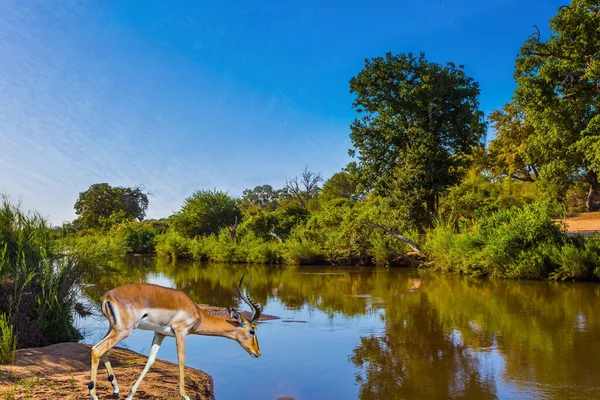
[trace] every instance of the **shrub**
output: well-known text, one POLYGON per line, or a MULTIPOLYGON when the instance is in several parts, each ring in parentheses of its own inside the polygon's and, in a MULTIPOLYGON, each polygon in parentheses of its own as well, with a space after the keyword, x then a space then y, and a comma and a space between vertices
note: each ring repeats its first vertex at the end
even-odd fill
POLYGON ((301 226, 296 226, 292 231, 289 239, 283 243, 281 255, 284 263, 293 265, 304 264, 316 264, 324 261, 325 258, 321 247, 307 229, 301 226))
POLYGON ((216 233, 222 228, 241 220, 241 213, 237 201, 226 193, 219 191, 202 190, 194 192, 190 197, 185 199, 183 207, 169 219, 175 231, 187 237, 192 237, 216 233))
POLYGON ((158 256, 163 257, 167 257, 173 260, 178 259, 187 259, 192 258, 192 249, 194 246, 194 240, 185 237, 174 231, 168 231, 167 233, 157 236, 155 240, 155 249, 158 256))
POLYGON ((135 221, 133 222, 121 224, 114 228, 111 234, 116 235, 119 239, 127 248, 127 253, 132 253, 145 254, 155 252, 155 245, 154 241, 156 236, 156 229, 149 224, 135 221))
POLYGON ((236 253, 236 247, 235 243, 231 238, 227 229, 225 228, 220 231, 218 235, 212 235, 200 238, 199 239, 203 244, 205 250, 209 260, 220 262, 236 262, 245 261, 243 255, 238 256, 236 253))
POLYGON ((571 239, 570 242, 559 248, 552 249, 551 257, 553 262, 559 266, 554 272, 550 274, 550 279, 556 280, 575 279, 583 279, 600 278, 600 235, 596 233, 595 237, 587 238, 580 236, 571 239))
POLYGON ((534 279, 547 278, 558 266, 553 255, 556 249, 560 249, 565 240, 558 225, 553 222, 554 207, 549 202, 538 202, 495 212, 477 218, 472 225, 465 225, 459 233, 449 224, 440 223, 427 234, 426 249, 437 268, 446 271, 455 271, 475 275, 488 275, 501 278, 525 278, 534 279))

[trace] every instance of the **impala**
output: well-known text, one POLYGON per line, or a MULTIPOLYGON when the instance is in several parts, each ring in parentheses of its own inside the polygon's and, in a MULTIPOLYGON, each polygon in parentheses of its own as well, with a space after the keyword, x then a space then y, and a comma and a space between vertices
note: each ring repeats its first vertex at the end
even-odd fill
POLYGON ((136 329, 155 331, 147 362, 143 371, 131 390, 126 400, 131 400, 142 380, 154 362, 160 346, 166 335, 175 337, 177 350, 179 371, 179 395, 187 400, 184 385, 185 338, 189 334, 224 337, 237 341, 251 356, 258 358, 260 354, 255 325, 261 314, 261 308, 250 296, 250 280, 244 292, 242 285, 243 275, 238 286, 238 291, 242 299, 252 310, 251 318, 247 321, 237 310, 227 308, 230 317, 215 316, 201 310, 185 292, 152 284, 127 284, 113 289, 105 293, 101 302, 101 310, 110 323, 109 331, 100 342, 91 348, 91 381, 88 385, 90 397, 97 400, 95 385, 99 361, 103 361, 108 373, 108 379, 114 388, 113 395, 118 398, 119 388, 108 357, 108 350, 127 337, 136 329))

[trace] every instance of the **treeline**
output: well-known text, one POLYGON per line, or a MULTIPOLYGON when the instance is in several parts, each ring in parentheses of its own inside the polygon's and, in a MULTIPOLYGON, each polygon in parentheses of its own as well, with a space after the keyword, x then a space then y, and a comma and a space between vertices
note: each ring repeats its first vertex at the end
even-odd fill
POLYGON ((112 188, 106 184, 94 185, 80 196, 76 206, 77 243, 101 243, 117 252, 154 252, 163 257, 232 262, 309 264, 388 265, 409 264, 449 271, 509 278, 597 279, 600 275, 598 238, 567 238, 556 221, 567 213, 598 210, 598 175, 600 162, 600 14, 596 2, 578 0, 563 8, 550 21, 551 35, 546 40, 537 30, 523 45, 515 61, 516 90, 510 102, 486 117, 479 108, 479 85, 454 63, 440 64, 427 60, 424 54, 390 54, 365 60, 364 68, 349 82, 357 116, 351 125, 352 155, 354 161, 326 181, 308 169, 277 190, 268 184, 245 190, 239 199, 221 191, 200 190, 185 199, 181 209, 164 220, 141 222, 149 200, 139 188, 112 188), (495 137, 486 144, 485 137, 489 125, 494 130, 495 137))
POLYGON ((352 162, 327 180, 309 168, 277 190, 268 184, 245 190, 239 199, 219 190, 199 190, 189 196, 175 214, 159 220, 144 220, 149 201, 144 189, 95 184, 80 194, 75 204, 77 219, 54 230, 37 214, 26 213, 3 197, 0 206, 0 362, 11 362, 15 347, 46 345, 79 337, 73 326, 73 311, 86 312, 76 301, 76 294, 86 276, 108 267, 119 256, 135 253, 155 254, 164 258, 259 263, 374 265, 412 265, 452 272, 507 278, 553 279, 600 279, 600 236, 568 237, 559 222, 566 213, 599 210, 598 179, 600 161, 600 4, 590 0, 574 0, 550 20, 551 35, 546 39, 536 30, 524 43, 515 61, 516 90, 510 102, 487 116, 479 109, 479 84, 466 74, 463 65, 433 63, 422 54, 390 54, 365 60, 364 68, 349 81, 357 116, 350 126, 352 162), (494 138, 486 143, 487 127, 493 128, 494 138))

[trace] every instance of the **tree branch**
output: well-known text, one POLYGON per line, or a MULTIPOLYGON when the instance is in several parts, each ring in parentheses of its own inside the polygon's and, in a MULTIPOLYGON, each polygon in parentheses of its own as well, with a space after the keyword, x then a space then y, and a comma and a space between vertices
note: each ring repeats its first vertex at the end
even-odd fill
POLYGON ((270 232, 269 234, 279 241, 281 243, 283 243, 283 241, 281 237, 282 236, 280 236, 274 232, 270 232))
POLYGON ((386 228, 379 224, 367 222, 363 222, 365 225, 378 228, 398 239, 402 241, 410 247, 411 247, 416 254, 421 256, 424 255, 423 252, 419 246, 405 237, 386 228))
POLYGON ((530 35, 530 37, 536 37, 537 42, 539 43, 541 38, 541 34, 540 30, 537 25, 533 25, 537 32, 530 35))

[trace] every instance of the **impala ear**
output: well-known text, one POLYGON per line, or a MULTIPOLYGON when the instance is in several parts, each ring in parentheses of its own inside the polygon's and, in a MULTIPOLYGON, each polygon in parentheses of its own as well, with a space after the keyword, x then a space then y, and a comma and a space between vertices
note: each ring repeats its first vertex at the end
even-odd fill
POLYGON ((241 326, 243 323, 242 317, 237 310, 228 308, 227 309, 231 318, 236 320, 241 326))

